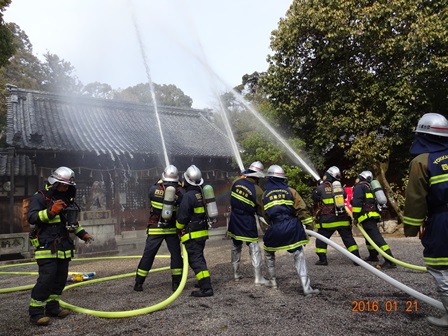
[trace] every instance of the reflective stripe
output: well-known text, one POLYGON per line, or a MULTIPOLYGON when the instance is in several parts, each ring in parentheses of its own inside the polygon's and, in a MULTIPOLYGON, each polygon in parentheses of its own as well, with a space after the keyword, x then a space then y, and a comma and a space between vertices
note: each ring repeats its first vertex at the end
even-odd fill
POLYGON ((200 214, 205 213, 205 209, 202 205, 201 207, 194 208, 194 213, 196 214, 200 214))
POLYGON ((353 245, 351 246, 350 246, 346 249, 350 252, 352 252, 360 249, 358 247, 357 245, 353 245))
POLYGON ((285 250, 289 250, 294 249, 307 244, 309 243, 309 238, 305 240, 302 240, 293 244, 288 245, 284 246, 276 247, 270 247, 264 246, 264 250, 268 251, 269 252, 273 252, 285 250))
POLYGON ((332 198, 326 198, 322 200, 322 203, 327 205, 330 204, 334 204, 334 199, 332 198))
POLYGON ((231 195, 231 197, 233 197, 253 207, 255 207, 255 203, 248 199, 240 195, 235 192, 232 192, 231 195))
POLYGON ((369 199, 374 199, 375 198, 373 194, 369 192, 368 191, 365 195, 366 198, 369 199))
POLYGON ((49 298, 45 301, 47 302, 54 301, 60 301, 60 295, 54 294, 50 294, 49 298))
POLYGON ((201 271, 198 273, 196 275, 197 280, 201 280, 205 278, 210 277, 209 271, 207 270, 203 270, 205 271, 201 271))
POLYGON ((325 254, 327 253, 327 249, 325 248, 316 248, 315 252, 318 253, 325 254))
POLYGON ((428 257, 424 257, 425 264, 429 266, 448 266, 448 257, 432 258, 428 257))
POLYGON ((147 234, 150 235, 161 235, 176 234, 176 228, 148 228, 147 230, 147 234))
POLYGON ((137 275, 143 277, 147 277, 148 273, 149 275, 149 270, 147 270, 139 269, 138 267, 137 271, 137 275))
POLYGON ((360 213, 362 209, 362 207, 352 207, 352 213, 360 213))
POLYGON ((176 228, 180 230, 184 229, 185 225, 180 223, 177 221, 176 222, 176 228))
POLYGON ((230 237, 235 239, 236 240, 247 242, 258 242, 258 236, 257 238, 253 238, 241 236, 238 236, 230 232, 229 232, 226 234, 230 237))
POLYGON ((374 211, 370 212, 369 212, 363 215, 358 218, 358 223, 360 223, 367 219, 368 218, 381 218, 381 215, 377 212, 372 212, 374 211))
POLYGON ((58 250, 57 253, 52 253, 51 250, 37 250, 35 253, 35 259, 42 259, 53 258, 64 259, 73 258, 74 254, 72 250, 58 250))
POLYGON ((415 218, 404 216, 403 219, 403 223, 406 225, 417 226, 421 226, 424 222, 424 218, 415 218))
POLYGON ((47 209, 45 209, 38 212, 39 218, 41 221, 46 223, 53 224, 61 222, 60 217, 61 216, 57 215, 52 219, 49 218, 47 209))
POLYGON ((430 177, 429 181, 429 185, 432 186, 434 184, 442 183, 444 182, 448 182, 448 174, 441 174, 443 175, 438 175, 430 177))
POLYGON ((302 224, 306 225, 311 224, 313 223, 313 219, 312 217, 308 217, 308 218, 302 220, 302 224))
POLYGON ((284 205, 293 206, 294 204, 293 200, 274 200, 276 201, 272 201, 264 205, 264 210, 266 210, 274 206, 280 205, 284 205))
POLYGON ((163 203, 154 201, 151 201, 151 205, 153 208, 161 210, 163 206, 163 203))
POLYGON ((204 237, 208 237, 208 230, 199 230, 201 231, 196 231, 184 234, 181 238, 181 242, 185 242, 191 239, 195 239, 204 237))
POLYGON ((320 223, 320 225, 316 224, 316 227, 329 228, 334 228, 342 226, 350 226, 350 222, 348 221, 341 221, 337 222, 325 223, 320 223))
POLYGON ((183 269, 181 268, 172 268, 171 270, 171 274, 174 275, 182 275, 183 271, 183 269))
POLYGON ((33 307, 44 307, 46 306, 46 302, 44 301, 34 300, 36 299, 31 298, 30 302, 30 306, 33 307))

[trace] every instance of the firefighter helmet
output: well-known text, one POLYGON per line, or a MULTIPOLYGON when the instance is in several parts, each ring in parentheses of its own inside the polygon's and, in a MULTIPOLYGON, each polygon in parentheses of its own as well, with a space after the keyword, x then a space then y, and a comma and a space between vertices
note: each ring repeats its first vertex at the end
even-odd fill
POLYGON ((340 180, 341 178, 341 173, 339 168, 335 166, 331 166, 326 172, 326 174, 330 176, 336 180, 340 180))
POLYGON ((264 168, 263 164, 259 161, 254 161, 249 167, 243 174, 244 176, 249 177, 254 177, 261 178, 265 177, 265 174, 263 172, 264 168))
POLYGON ((178 182, 179 179, 178 170, 174 165, 168 165, 162 174, 162 180, 165 182, 178 182))
POLYGON ((52 185, 55 183, 60 183, 69 185, 74 186, 76 185, 75 180, 75 175, 73 170, 67 167, 62 166, 58 168, 54 171, 52 173, 48 178, 48 182, 52 185))
POLYGON ((436 113, 425 113, 420 119, 416 128, 415 133, 424 133, 444 137, 448 137, 448 121, 443 115, 436 113))
POLYGON ((188 184, 195 186, 199 186, 202 185, 204 181, 203 182, 202 174, 198 167, 194 166, 196 165, 192 165, 185 171, 184 176, 184 178, 188 184))
POLYGON ((361 178, 370 183, 373 179, 373 175, 372 172, 367 170, 368 171, 364 171, 359 174, 359 178, 361 179, 361 178))
POLYGON ((285 173, 283 169, 283 168, 278 165, 271 165, 268 169, 266 177, 275 177, 283 179, 286 179, 285 173))

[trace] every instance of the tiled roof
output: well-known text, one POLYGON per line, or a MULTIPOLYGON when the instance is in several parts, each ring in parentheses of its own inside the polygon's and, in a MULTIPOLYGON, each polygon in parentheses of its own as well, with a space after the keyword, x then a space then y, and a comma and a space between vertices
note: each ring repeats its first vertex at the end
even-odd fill
MULTIPOLYGON (((31 161, 29 157, 25 155, 15 155, 14 158, 14 176, 31 176, 36 175, 36 169, 34 165, 31 161)), ((0 176, 11 176, 10 155, 6 154, 0 154, 0 176)))
MULTIPOLYGON (((6 139, 9 146, 22 149, 73 152, 84 152, 115 155, 129 154, 158 155, 164 153, 156 114, 152 105, 121 102, 77 96, 77 97, 25 90, 9 86, 10 94, 7 101, 7 132, 6 139)), ((168 156, 204 157, 227 158, 233 157, 229 138, 213 121, 213 114, 202 110, 159 106, 158 113, 168 156)))

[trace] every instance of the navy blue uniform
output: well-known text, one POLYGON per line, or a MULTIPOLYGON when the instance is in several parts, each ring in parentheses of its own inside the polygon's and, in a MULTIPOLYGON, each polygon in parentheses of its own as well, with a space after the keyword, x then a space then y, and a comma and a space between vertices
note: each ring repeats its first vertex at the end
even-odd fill
POLYGON ((156 255, 163 241, 165 241, 171 256, 171 263, 170 265, 172 277, 172 289, 176 290, 180 282, 182 275, 182 267, 183 263, 181 254, 180 241, 176 231, 176 220, 177 208, 182 199, 183 191, 178 182, 164 182, 160 180, 150 188, 148 197, 150 202, 150 214, 147 229, 147 237, 143 255, 137 268, 135 282, 139 284, 143 284, 151 269, 156 255), (165 191, 168 186, 176 187, 176 192, 173 207, 172 217, 169 221, 165 221, 161 216, 165 191))

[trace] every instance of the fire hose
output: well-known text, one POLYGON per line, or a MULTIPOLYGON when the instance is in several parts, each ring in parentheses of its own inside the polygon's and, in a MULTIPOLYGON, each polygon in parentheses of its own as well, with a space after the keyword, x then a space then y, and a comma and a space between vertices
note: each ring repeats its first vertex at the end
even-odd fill
POLYGON ((304 230, 307 234, 321 240, 334 248, 350 259, 382 279, 406 293, 430 305, 441 310, 446 311, 442 303, 443 302, 438 301, 419 292, 403 284, 384 273, 369 264, 351 253, 336 243, 317 233, 309 230, 304 230))

